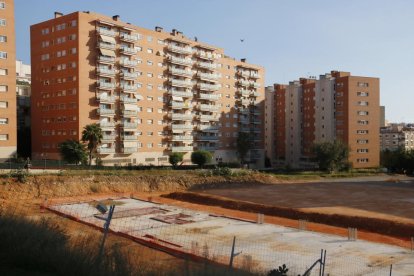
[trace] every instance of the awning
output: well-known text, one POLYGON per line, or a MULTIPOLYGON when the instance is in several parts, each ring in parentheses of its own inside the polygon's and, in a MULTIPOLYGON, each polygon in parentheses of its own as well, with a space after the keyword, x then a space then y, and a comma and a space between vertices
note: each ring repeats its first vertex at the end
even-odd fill
POLYGON ((101 35, 100 34, 100 39, 101 37, 102 41, 113 44, 116 44, 116 42, 115 38, 109 36, 101 35))
POLYGON ((124 104, 124 109, 127 110, 138 110, 138 106, 134 104, 124 104))
POLYGON ((137 142, 123 142, 124 147, 137 147, 137 142))
POLYGON ((174 96, 172 98, 174 101, 183 102, 183 98, 182 97, 178 97, 174 96))
POLYGON ((100 49, 101 54, 105 56, 116 57, 116 56, 115 52, 110 50, 104 49, 100 49))

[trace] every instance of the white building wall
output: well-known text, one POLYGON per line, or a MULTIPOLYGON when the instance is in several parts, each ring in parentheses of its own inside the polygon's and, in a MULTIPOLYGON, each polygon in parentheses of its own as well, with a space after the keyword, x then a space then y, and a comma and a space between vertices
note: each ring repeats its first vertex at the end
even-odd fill
POLYGON ((274 126, 275 100, 275 93, 273 85, 268 87, 266 87, 265 92, 265 153, 270 160, 274 160, 275 158, 275 146, 274 142, 275 136, 274 126))
POLYGON ((316 81, 315 88, 315 143, 330 142, 334 141, 335 137, 335 92, 334 88, 335 80, 329 73, 325 75, 321 75, 319 80, 316 81))
POLYGON ((295 82, 290 82, 286 89, 285 105, 286 107, 285 129, 286 131, 286 164, 294 168, 299 167, 299 163, 301 154, 301 127, 302 119, 301 109, 302 87, 298 81, 293 81, 295 82))

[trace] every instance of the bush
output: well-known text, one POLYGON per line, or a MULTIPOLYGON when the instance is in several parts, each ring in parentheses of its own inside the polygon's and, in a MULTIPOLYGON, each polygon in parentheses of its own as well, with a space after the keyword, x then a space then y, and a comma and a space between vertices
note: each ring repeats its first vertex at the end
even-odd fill
POLYGON ((199 150, 200 151, 196 151, 191 154, 191 162, 194 164, 196 164, 201 168, 206 164, 210 163, 212 159, 212 155, 211 153, 207 151, 199 150))
POLYGON ((20 168, 18 169, 10 172, 9 176, 12 177, 16 178, 18 182, 23 183, 25 183, 27 180, 28 175, 29 177, 29 173, 24 169, 20 168))
POLYGON ((176 168, 177 164, 183 161, 183 159, 184 153, 180 153, 176 152, 175 153, 171 153, 169 156, 169 163, 174 167, 172 168, 176 168))
POLYGON ((233 175, 233 171, 230 168, 226 167, 215 167, 212 171, 212 175, 221 176, 231 176, 233 175))

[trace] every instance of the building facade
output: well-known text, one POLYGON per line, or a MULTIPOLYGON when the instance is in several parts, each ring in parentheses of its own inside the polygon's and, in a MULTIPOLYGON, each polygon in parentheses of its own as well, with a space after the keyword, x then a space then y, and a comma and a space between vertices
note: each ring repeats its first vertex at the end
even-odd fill
POLYGON ((16 86, 17 108, 17 150, 18 156, 23 157, 31 157, 31 109, 30 101, 31 95, 31 66, 20 61, 16 61, 16 86))
POLYGON ((302 78, 297 81, 293 81, 286 85, 274 84, 273 89, 274 98, 268 87, 266 101, 273 101, 275 118, 272 132, 267 130, 266 134, 272 137, 266 137, 266 141, 272 140, 276 141, 275 149, 270 156, 274 165, 286 165, 295 168, 311 167, 315 165, 311 161, 313 144, 339 139, 349 146, 350 150, 349 160, 354 168, 371 168, 379 165, 379 88, 379 78, 352 76, 347 72, 332 71, 331 73, 322 75, 318 78, 302 78))
POLYGON ((409 150, 414 150, 414 127, 404 124, 392 124, 386 127, 381 127, 380 136, 380 147, 381 151, 388 150, 392 151, 400 149, 409 150))
POLYGON ((31 61, 33 69, 32 88, 32 158, 60 159, 58 144, 68 139, 79 140, 84 126, 91 123, 99 123, 104 132, 103 139, 98 151, 103 164, 168 164, 168 155, 172 152, 184 152, 186 161, 192 151, 201 149, 213 152, 215 162, 231 162, 237 160, 236 141, 239 132, 249 132, 252 139, 251 160, 258 165, 264 161, 264 71, 262 67, 249 64, 243 60, 239 61, 225 55, 222 49, 185 37, 182 32, 175 30, 168 32, 159 27, 149 30, 120 21, 119 16, 110 17, 88 12, 77 12, 66 15, 57 12, 53 19, 31 26, 31 61))
POLYGON ((14 12, 14 0, 4 0, 0 2, 0 162, 4 162, 16 154, 17 143, 16 118, 16 97, 15 93, 16 89, 16 64, 15 35, 14 12))

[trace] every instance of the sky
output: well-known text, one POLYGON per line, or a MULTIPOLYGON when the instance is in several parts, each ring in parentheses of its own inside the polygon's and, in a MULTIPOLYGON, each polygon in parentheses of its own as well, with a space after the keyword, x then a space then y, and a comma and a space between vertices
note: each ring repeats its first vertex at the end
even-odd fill
POLYGON ((53 18, 54 12, 59 11, 65 14, 76 11, 92 11, 108 15, 121 15, 121 20, 149 29, 159 26, 168 31, 175 28, 181 31, 188 37, 196 37, 201 41, 223 48, 228 56, 239 58, 247 58, 247 62, 264 66, 266 71, 265 84, 286 83, 301 77, 316 76, 335 70, 348 71, 355 75, 375 77, 380 78, 381 105, 386 105, 386 119, 392 122, 414 122, 414 1, 406 0, 351 0, 343 1, 319 0, 154 0, 15 0, 16 34, 17 59, 30 63, 30 25, 53 18))

